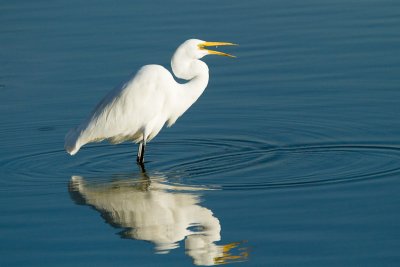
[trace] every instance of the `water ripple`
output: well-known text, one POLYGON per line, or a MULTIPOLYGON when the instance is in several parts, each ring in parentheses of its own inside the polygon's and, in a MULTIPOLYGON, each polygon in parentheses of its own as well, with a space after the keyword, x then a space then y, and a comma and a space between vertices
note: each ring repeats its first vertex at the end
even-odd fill
POLYGON ((181 158, 166 166, 166 169, 179 169, 190 174, 194 179, 203 182, 216 183, 226 189, 253 189, 306 186, 339 183, 352 182, 360 180, 375 179, 400 173, 400 147, 388 144, 358 143, 326 143, 302 144, 283 146, 274 146, 261 142, 249 142, 242 140, 214 140, 214 149, 206 153, 195 155, 189 158, 181 158))
MULTIPOLYGON (((158 171, 172 174, 177 173, 191 183, 213 185, 232 190, 268 189, 276 188, 324 185, 382 178, 400 174, 400 147, 392 144, 366 143, 317 143, 288 145, 284 146, 270 144, 261 139, 249 140, 238 138, 216 138, 214 139, 191 139, 181 140, 178 146, 175 142, 160 141, 152 143, 148 153, 146 167, 151 171, 158 171)), ((78 173, 107 175, 107 173, 126 173, 138 170, 135 161, 135 147, 131 144, 123 144, 116 147, 112 147, 105 144, 85 147, 78 156, 71 158, 62 149, 42 151, 35 153, 29 152, 12 157, 0 159, 4 174, 11 176, 18 176, 18 179, 7 179, 2 182, 10 186, 52 184, 65 181, 53 181, 52 178, 60 174, 71 175, 78 173)))

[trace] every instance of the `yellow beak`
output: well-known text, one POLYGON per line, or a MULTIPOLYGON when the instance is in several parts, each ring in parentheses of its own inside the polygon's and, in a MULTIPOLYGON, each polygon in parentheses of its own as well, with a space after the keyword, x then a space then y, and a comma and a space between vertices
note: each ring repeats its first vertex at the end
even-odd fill
POLYGON ((199 49, 206 50, 209 54, 213 54, 217 55, 230 57, 234 58, 235 56, 225 53, 208 49, 205 47, 214 46, 216 47, 221 46, 236 46, 237 44, 226 42, 204 42, 198 45, 199 49))

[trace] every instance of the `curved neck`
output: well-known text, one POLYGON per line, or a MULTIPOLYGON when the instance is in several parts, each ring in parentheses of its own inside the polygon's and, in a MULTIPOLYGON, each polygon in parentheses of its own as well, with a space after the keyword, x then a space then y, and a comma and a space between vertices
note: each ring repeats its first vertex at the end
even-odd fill
POLYGON ((184 87, 184 91, 188 93, 186 94, 191 97, 193 101, 193 102, 197 100, 207 87, 209 79, 209 70, 207 65, 203 62, 199 60, 197 60, 192 63, 192 68, 196 71, 196 75, 186 83, 182 85, 184 87))
POLYGON ((195 102, 205 89, 208 83, 209 79, 209 70, 207 65, 203 61, 196 59, 191 58, 178 51, 174 55, 171 62, 172 69, 175 76, 182 79, 189 80, 187 83, 181 84, 183 88, 183 94, 188 98, 184 99, 190 102, 188 107, 195 102))

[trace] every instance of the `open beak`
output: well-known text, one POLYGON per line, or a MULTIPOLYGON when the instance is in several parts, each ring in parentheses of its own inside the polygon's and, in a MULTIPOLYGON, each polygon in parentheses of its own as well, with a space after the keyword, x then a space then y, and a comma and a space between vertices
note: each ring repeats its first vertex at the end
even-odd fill
POLYGON ((217 55, 230 57, 234 58, 235 56, 225 53, 213 50, 208 49, 205 47, 214 46, 216 47, 221 46, 233 46, 237 45, 237 44, 226 42, 204 42, 198 45, 200 49, 205 50, 210 54, 213 54, 217 55))

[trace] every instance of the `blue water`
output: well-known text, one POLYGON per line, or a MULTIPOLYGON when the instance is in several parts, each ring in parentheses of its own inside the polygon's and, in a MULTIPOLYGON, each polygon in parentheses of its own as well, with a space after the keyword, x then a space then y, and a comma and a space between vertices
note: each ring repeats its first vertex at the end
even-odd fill
POLYGON ((4 1, 0 2, 0 211, 0 266, 182 266, 233 263, 238 266, 398 266, 400 239, 400 87, 400 2, 387 0, 355 1, 260 1, 126 1, 4 1), (148 146, 144 171, 135 164, 136 146, 130 143, 113 146, 105 143, 87 145, 73 158, 63 150, 64 134, 83 119, 106 93, 143 65, 153 63, 169 66, 171 56, 178 45, 188 38, 239 43, 237 47, 222 50, 236 55, 236 59, 209 56, 204 59, 209 66, 211 76, 208 88, 195 105, 171 128, 163 130, 148 146))

